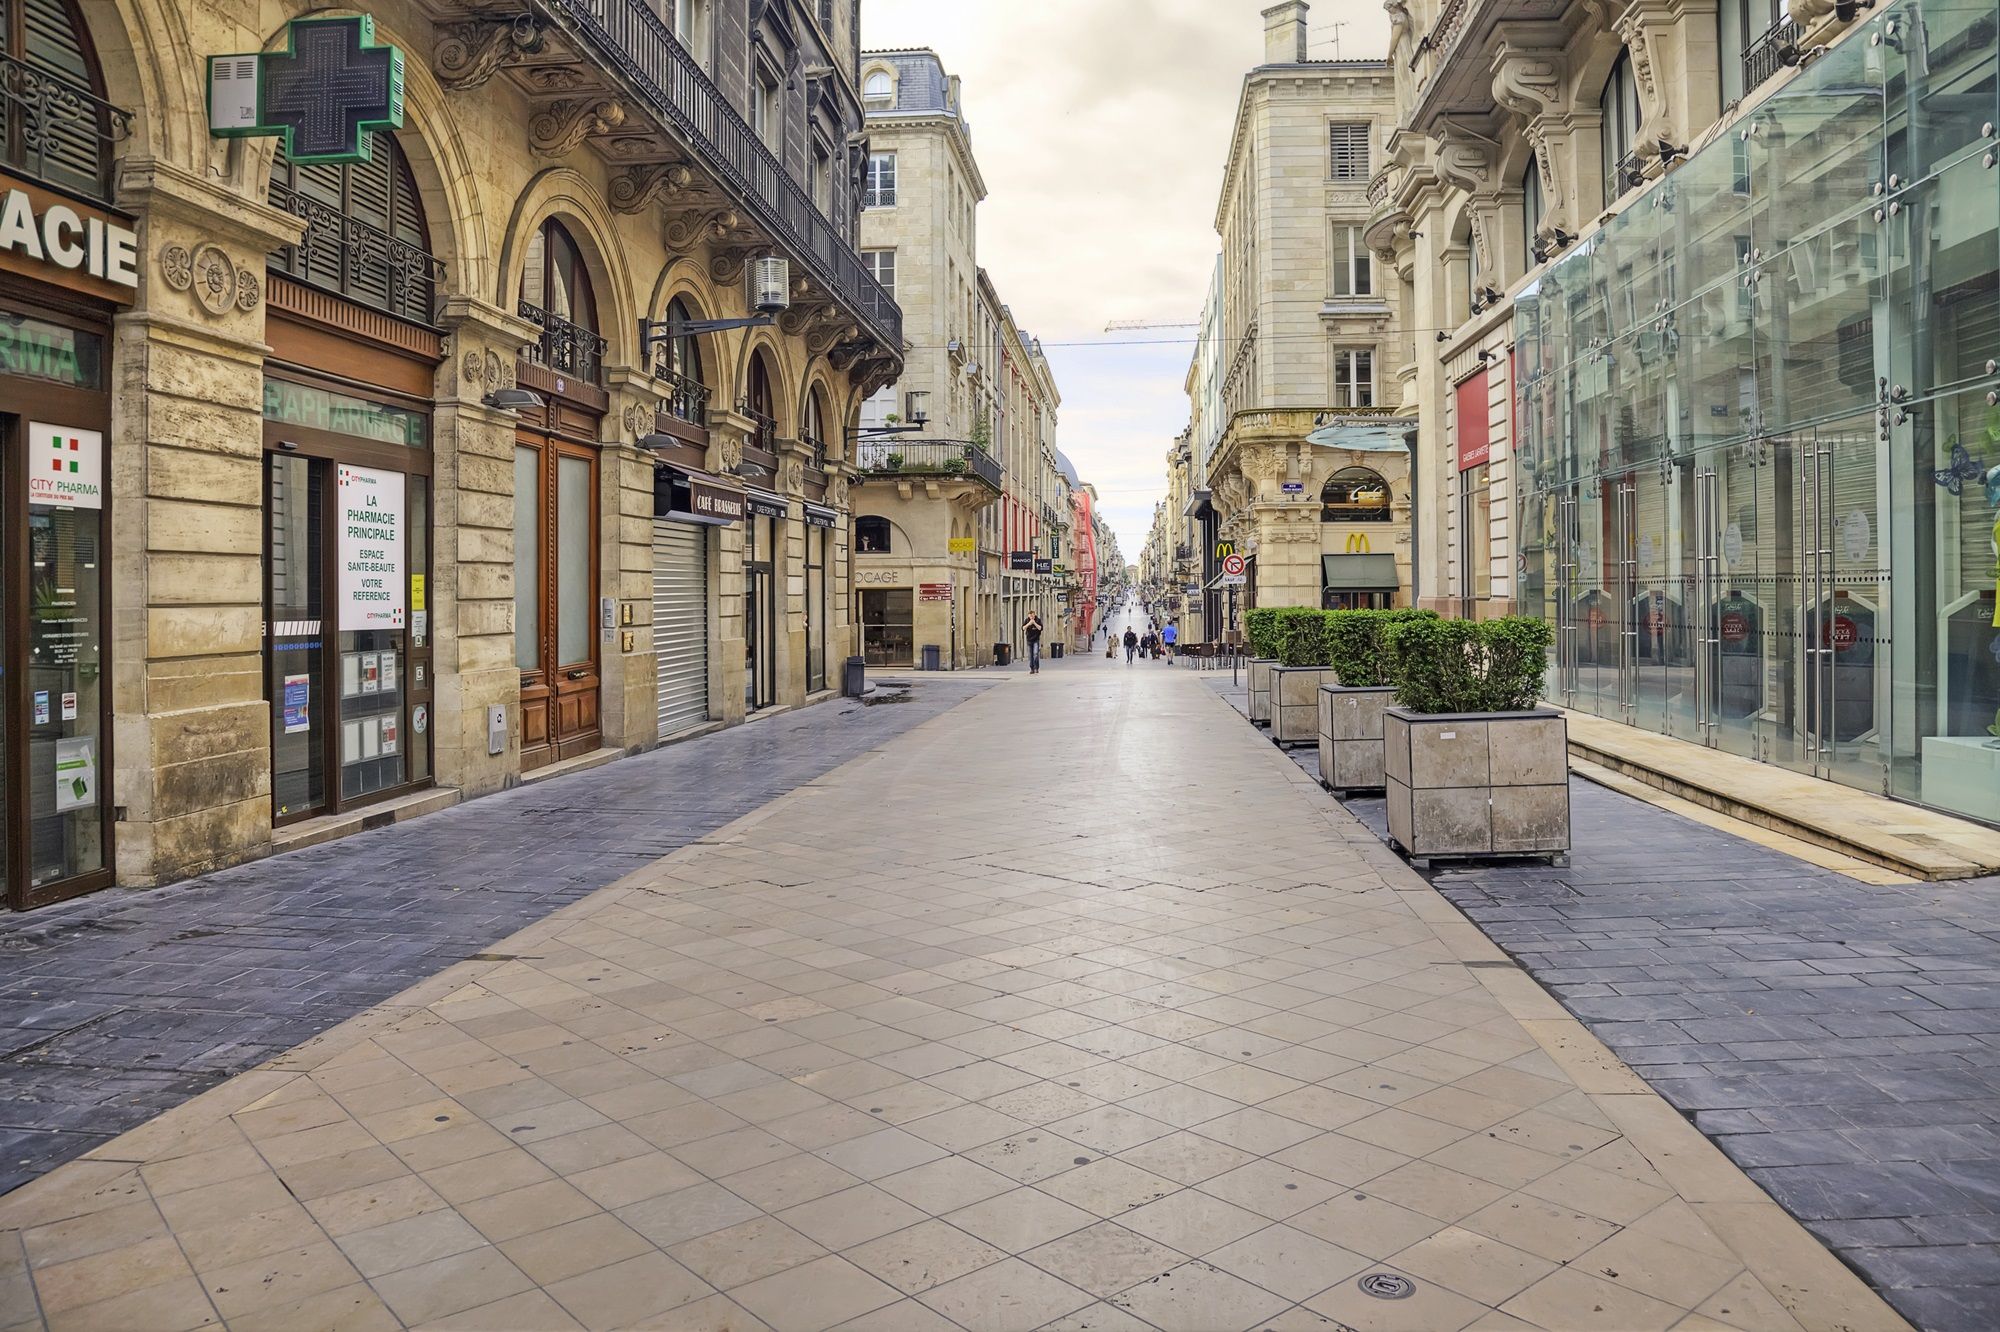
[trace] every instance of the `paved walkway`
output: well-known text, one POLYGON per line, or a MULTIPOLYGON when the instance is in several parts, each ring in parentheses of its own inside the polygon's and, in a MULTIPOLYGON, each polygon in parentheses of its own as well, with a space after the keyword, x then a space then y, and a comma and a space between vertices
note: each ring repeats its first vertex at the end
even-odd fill
POLYGON ((0 918, 0 1193, 337 1024, 550 913, 911 728, 986 687, 979 676, 913 678, 900 703, 829 702, 570 776, 555 778, 395 826, 146 892, 108 892, 27 914, 0 918))
POLYGON ((0 1199, 0 1329, 387 1328, 963 1329, 1367 1330, 1888 1329, 1903 1323, 1469 925, 1185 672, 1084 658, 994 686, 951 712, 535 924, 364 1015, 0 1199))
MULTIPOLYGON (((1582 780, 1572 781, 1575 851, 1564 869, 1529 861, 1436 867, 1428 876, 1438 889, 1780 1202, 1919 1325, 1935 1332, 1989 1332, 2000 1325, 2000 880, 1932 884, 1864 882, 1582 780)), ((1387 826, 1381 799, 1350 799, 1346 808, 1379 835, 1387 826)), ((1315 751, 1295 748, 1289 756, 1316 777, 1315 751)), ((1228 694, 1226 674, 1207 681, 1228 694)))

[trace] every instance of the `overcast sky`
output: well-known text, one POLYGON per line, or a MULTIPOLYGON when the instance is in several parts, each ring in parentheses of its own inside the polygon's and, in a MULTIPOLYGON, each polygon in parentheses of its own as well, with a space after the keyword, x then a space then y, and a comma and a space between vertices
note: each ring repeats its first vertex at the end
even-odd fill
MULTIPOLYGON (((979 213, 979 258, 1024 329, 1044 340, 1062 395, 1058 444, 1097 491, 1127 559, 1135 562, 1165 486, 1165 453, 1188 419, 1183 381, 1193 351, 1192 328, 1104 335, 1112 320, 1192 321, 1198 318, 1219 243, 1212 223, 1241 80, 1262 58, 1262 0, 862 0, 862 39, 866 49, 929 46, 961 78, 973 146, 990 193, 979 213)), ((1318 0, 1309 18, 1313 58, 1333 58, 1336 21, 1342 57, 1376 57, 1386 43, 1387 21, 1376 0, 1318 0)))

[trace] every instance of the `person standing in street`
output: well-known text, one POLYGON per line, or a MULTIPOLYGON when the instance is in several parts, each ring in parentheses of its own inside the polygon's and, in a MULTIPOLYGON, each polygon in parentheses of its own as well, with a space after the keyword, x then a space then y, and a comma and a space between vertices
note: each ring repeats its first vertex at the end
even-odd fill
POLYGON ((1161 636, 1165 651, 1165 659, 1170 666, 1174 661, 1175 650, 1178 638, 1177 621, 1170 620, 1162 632, 1161 636))
POLYGON ((1027 644, 1030 674, 1039 673, 1041 661, 1041 651, 1043 624, 1039 614, 1031 610, 1023 624, 1024 637, 1027 644))
POLYGON ((1123 636, 1123 644, 1125 652, 1125 657, 1128 667, 1132 664, 1139 646, 1139 636, 1129 624, 1123 636))

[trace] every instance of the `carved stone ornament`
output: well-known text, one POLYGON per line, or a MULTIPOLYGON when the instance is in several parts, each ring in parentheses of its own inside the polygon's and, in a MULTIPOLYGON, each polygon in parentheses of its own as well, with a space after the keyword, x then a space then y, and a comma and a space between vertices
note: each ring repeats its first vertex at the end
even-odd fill
POLYGON ((253 273, 246 269, 237 273, 235 292, 235 305, 239 311, 248 312, 256 308, 261 295, 261 283, 253 273))
POLYGON ((1388 50, 1392 60, 1398 55, 1405 39, 1413 28, 1413 17, 1407 0, 1384 0, 1382 7, 1389 17, 1391 27, 1388 50))
POLYGON ((220 316, 235 303, 237 292, 237 270, 227 254, 214 244, 203 244, 194 251, 192 291, 198 303, 211 315, 220 316))
POLYGON ((440 84, 453 91, 467 91, 484 85, 503 66, 524 56, 539 54, 546 46, 544 25, 532 15, 522 14, 510 17, 484 17, 446 26, 436 48, 434 62, 440 84))
POLYGON ((779 490, 784 493, 797 493, 803 490, 803 464, 796 456, 784 458, 777 477, 779 490))
POLYGON ((718 444, 722 467, 725 471, 734 472, 741 464, 743 456, 743 440, 740 434, 732 430, 721 431, 718 444))
POLYGON ((1449 184, 1468 193, 1478 193, 1488 188, 1491 160, 1487 147, 1473 140, 1452 136, 1438 139, 1434 160, 1436 174, 1449 184))
POLYGON ((1529 122, 1560 109, 1564 100, 1562 96, 1563 70, 1554 53, 1535 50, 1505 49, 1496 59, 1494 67, 1493 96, 1498 104, 1529 122))
POLYGON ((170 289, 183 292, 190 289, 192 282, 193 262, 191 253, 185 246, 170 243, 160 250, 160 272, 163 280, 170 289))
POLYGON ((835 474, 828 479, 826 497, 829 503, 837 507, 843 507, 848 503, 849 483, 845 474, 835 474))
POLYGON ((475 386, 483 383, 483 360, 479 350, 468 350, 463 354, 461 372, 462 379, 465 384, 475 386))
POLYGON ((610 202, 615 211, 628 214, 636 214, 657 203, 668 200, 688 192, 694 180, 693 172, 683 164, 664 164, 648 167, 632 167, 613 178, 610 187, 610 202))
POLYGON ((716 251, 711 258, 709 269, 711 279, 716 283, 732 286, 743 281, 748 261, 759 252, 754 248, 724 248, 716 251))
POLYGON ((532 118, 529 125, 529 143, 532 151, 545 158, 564 158, 577 149, 589 136, 609 134, 624 124, 628 114, 623 104, 612 98, 560 99, 547 105, 532 118))

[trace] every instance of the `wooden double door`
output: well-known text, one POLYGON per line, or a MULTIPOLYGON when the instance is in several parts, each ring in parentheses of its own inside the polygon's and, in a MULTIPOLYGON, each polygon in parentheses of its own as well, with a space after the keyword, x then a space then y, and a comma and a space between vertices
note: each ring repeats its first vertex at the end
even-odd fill
POLYGON ((518 431, 515 461, 515 567, 517 664, 520 670, 521 765, 524 772, 596 750, 601 740, 600 701, 601 667, 598 625, 598 454, 594 446, 525 428, 518 431))

